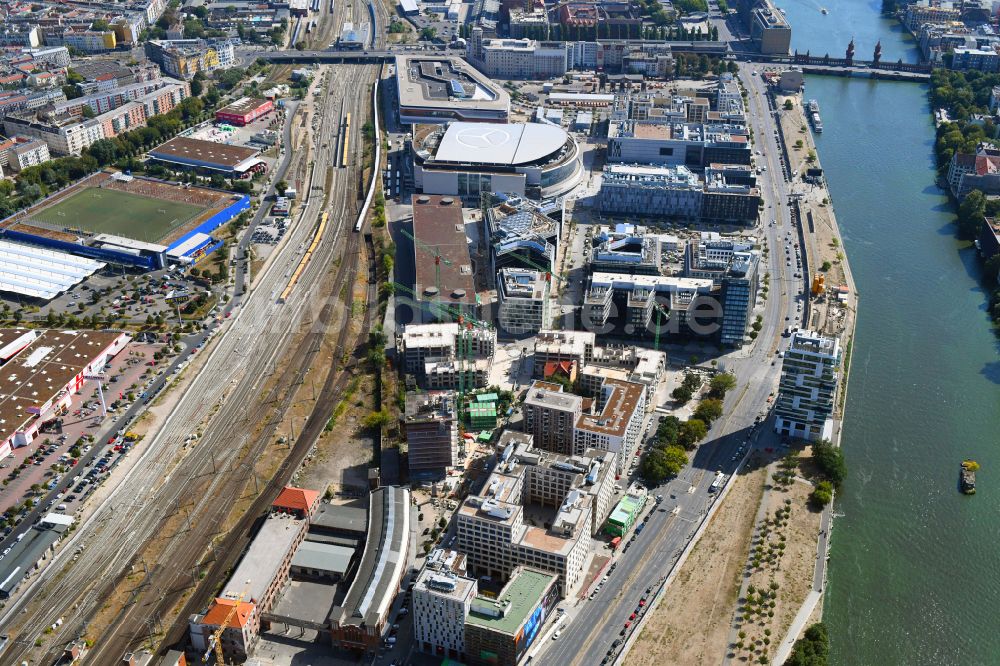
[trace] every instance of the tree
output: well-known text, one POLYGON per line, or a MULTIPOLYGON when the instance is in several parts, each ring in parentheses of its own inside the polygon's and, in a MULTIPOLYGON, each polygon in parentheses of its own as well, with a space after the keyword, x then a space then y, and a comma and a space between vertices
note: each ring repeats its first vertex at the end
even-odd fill
POLYGON ((687 450, 693 450, 697 445, 707 434, 708 428, 705 422, 699 419, 693 418, 682 423, 678 435, 678 444, 687 450))
POLYGON ((420 40, 430 41, 435 40, 437 33, 436 27, 428 26, 423 28, 420 32, 420 40))
POLYGON ((830 261, 826 260, 824 260, 820 267, 820 271, 825 272, 829 271, 832 267, 832 265, 830 261))
POLYGON ((793 646, 791 654, 785 662, 785 666, 827 666, 829 653, 829 638, 825 625, 821 623, 816 623, 807 628, 802 638, 798 639, 793 646))
POLYGON ((792 100, 790 99, 786 99, 783 105, 785 111, 790 111, 794 109, 794 104, 792 100))
POLYGON ((640 473, 650 484, 657 485, 677 475, 688 462, 688 458, 684 449, 678 446, 670 446, 663 448, 655 447, 646 453, 640 466, 640 473))
POLYGON ((709 387, 708 396, 719 400, 723 399, 728 391, 736 387, 736 377, 730 373, 719 373, 710 380, 709 387))
POLYGON ((833 498, 833 485, 828 481, 820 481, 811 493, 809 497, 810 502, 816 509, 821 509, 830 503, 833 498))
POLYGON ((671 393, 671 397, 680 404, 685 404, 690 401, 693 395, 691 389, 683 385, 681 385, 673 390, 671 393))
POLYGON ((388 410, 384 407, 381 409, 370 413, 362 419, 362 427, 366 429, 383 428, 390 422, 390 416, 388 410))
POLYGON ((828 440, 821 440, 813 444, 812 451, 813 458, 823 476, 831 482, 835 489, 839 489, 847 477, 847 470, 842 450, 838 447, 833 446, 828 440))
POLYGON ((658 445, 664 447, 676 444, 679 435, 681 420, 675 416, 670 415, 664 418, 660 423, 657 429, 657 434, 658 445))
POLYGON ((720 417, 723 412, 723 408, 722 401, 717 399, 709 398, 702 401, 696 409, 693 416, 709 425, 720 417))
POLYGON ((275 185, 275 190, 279 196, 284 196, 288 188, 288 183, 284 180, 279 180, 275 185))
POLYGON ((969 239, 977 237, 984 223, 986 208, 986 198, 980 190, 972 190, 959 205, 957 222, 959 235, 964 238, 969 239))

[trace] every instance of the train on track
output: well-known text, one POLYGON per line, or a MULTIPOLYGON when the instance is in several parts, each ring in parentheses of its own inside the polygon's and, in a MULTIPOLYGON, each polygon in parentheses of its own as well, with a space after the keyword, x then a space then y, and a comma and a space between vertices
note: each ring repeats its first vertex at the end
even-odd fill
POLYGON ((341 167, 346 169, 348 165, 348 153, 350 146, 351 112, 347 112, 343 127, 342 134, 341 167))
POLYGON ((300 279, 302 274, 319 245, 322 239, 329 216, 329 212, 325 212, 320 216, 320 221, 312 241, 292 275, 287 285, 278 298, 278 303, 285 303, 288 297, 300 279))

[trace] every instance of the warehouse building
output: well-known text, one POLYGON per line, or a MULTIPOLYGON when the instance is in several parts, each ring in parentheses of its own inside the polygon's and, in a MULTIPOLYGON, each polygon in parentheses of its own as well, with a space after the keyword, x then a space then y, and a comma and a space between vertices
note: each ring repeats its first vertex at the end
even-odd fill
POLYGON ((8 456, 13 448, 31 445, 44 423, 70 411, 74 397, 82 388, 87 376, 100 374, 108 362, 127 346, 132 339, 127 333, 112 331, 43 331, 24 329, 0 329, 0 370, 4 377, 4 388, 0 397, 0 459, 8 456))
POLYGON ((176 137, 149 151, 148 158, 162 162, 174 168, 193 169, 200 172, 219 173, 230 178, 247 179, 258 173, 264 173, 267 169, 266 163, 260 158, 258 149, 240 146, 236 146, 185 137, 176 137))
POLYGON ((412 209, 413 236, 416 240, 414 247, 415 282, 413 292, 415 296, 413 322, 455 321, 458 312, 479 318, 479 307, 461 202, 450 196, 419 195, 415 197, 412 209), (441 260, 428 256, 426 248, 433 248, 441 260))
POLYGON ((26 577, 38 568, 43 559, 50 554, 74 521, 73 517, 55 513, 49 513, 28 529, 18 541, 12 545, 0 563, 0 599, 7 599, 15 592, 26 577))
POLYGON ((43 300, 49 300, 68 290, 104 267, 105 263, 63 252, 0 239, 0 291, 43 300))
POLYGON ((327 618, 334 646, 350 650, 367 651, 377 647, 383 634, 388 630, 389 613, 407 568, 410 555, 410 494, 407 488, 387 486, 371 492, 367 539, 357 573, 340 605, 333 607, 327 618))
POLYGON ((215 112, 216 121, 237 126, 245 126, 275 110, 272 100, 260 98, 244 97, 215 112))

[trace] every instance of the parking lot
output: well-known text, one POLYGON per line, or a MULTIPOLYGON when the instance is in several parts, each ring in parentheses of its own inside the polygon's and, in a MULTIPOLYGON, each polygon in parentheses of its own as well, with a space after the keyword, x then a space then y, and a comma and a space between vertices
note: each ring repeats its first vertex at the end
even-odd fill
POLYGON ((178 311, 183 308, 188 299, 205 290, 204 285, 183 271, 166 269, 142 274, 123 271, 109 267, 91 276, 78 285, 36 309, 12 296, 5 296, 0 302, 13 312, 21 310, 24 320, 46 321, 50 313, 54 319, 51 324, 64 323, 71 316, 79 320, 94 317, 107 322, 110 315, 120 322, 144 324, 159 317, 166 321, 177 319, 178 311))
POLYGON ((162 353, 163 345, 132 342, 105 369, 106 383, 103 390, 107 413, 103 414, 97 384, 89 381, 75 398, 69 411, 61 417, 61 425, 39 435, 31 445, 14 449, 11 455, 1 463, 4 490, 0 498, 0 509, 3 513, 3 536, 9 534, 29 509, 25 501, 37 502, 65 477, 71 475, 74 484, 64 493, 47 502, 43 509, 72 513, 128 451, 133 445, 126 433, 102 442, 94 440, 94 435, 109 418, 126 409, 135 400, 143 399, 143 393, 163 363, 154 358, 162 353), (95 448, 100 449, 88 465, 79 466, 77 461, 95 448))

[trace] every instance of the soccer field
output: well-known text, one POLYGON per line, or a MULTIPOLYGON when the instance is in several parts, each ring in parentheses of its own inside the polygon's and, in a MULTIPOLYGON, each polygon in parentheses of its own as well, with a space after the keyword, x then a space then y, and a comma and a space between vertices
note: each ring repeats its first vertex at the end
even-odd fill
POLYGON ((51 206, 32 214, 31 218, 64 228, 79 229, 93 233, 106 233, 157 244, 175 229, 185 224, 204 211, 205 207, 156 199, 117 190, 86 188, 51 206))

